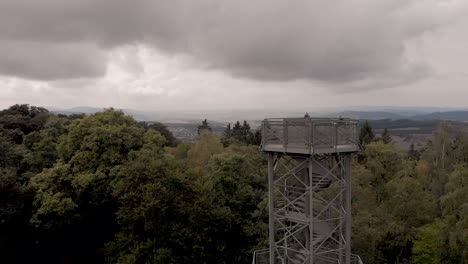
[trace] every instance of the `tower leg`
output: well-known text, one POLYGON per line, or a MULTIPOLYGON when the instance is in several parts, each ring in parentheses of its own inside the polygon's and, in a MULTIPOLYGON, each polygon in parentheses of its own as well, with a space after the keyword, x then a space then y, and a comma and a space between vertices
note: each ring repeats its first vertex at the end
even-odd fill
POLYGON ((310 156, 307 160, 308 174, 308 192, 305 192, 309 195, 308 199, 309 227, 309 232, 308 239, 310 242, 308 246, 309 254, 309 264, 314 264, 314 256, 313 252, 314 250, 313 245, 313 241, 314 219, 314 205, 313 203, 314 199, 313 195, 314 191, 313 186, 313 162, 311 157, 310 156))
POLYGON ((274 169, 273 165, 274 161, 274 156, 271 152, 268 155, 268 173, 269 195, 269 244, 270 248, 269 253, 269 263, 271 264, 275 264, 275 254, 276 250, 275 245, 276 247, 275 235, 276 229, 275 231, 274 214, 274 169))
POLYGON ((351 178, 351 170, 352 160, 351 155, 345 155, 344 159, 345 169, 345 177, 346 199, 345 203, 346 207, 346 222, 345 220, 346 229, 345 238, 346 238, 345 261, 346 264, 351 264, 351 248, 352 218, 351 214, 352 210, 351 203, 352 196, 351 189, 352 191, 351 178))

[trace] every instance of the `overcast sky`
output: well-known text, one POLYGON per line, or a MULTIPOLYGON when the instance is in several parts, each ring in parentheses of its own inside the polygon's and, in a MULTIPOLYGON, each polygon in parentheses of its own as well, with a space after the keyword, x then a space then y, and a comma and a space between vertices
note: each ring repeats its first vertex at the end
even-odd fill
POLYGON ((0 0, 0 108, 18 103, 67 108, 79 106, 130 108, 142 110, 174 110, 298 109, 321 107, 342 107, 358 105, 468 107, 468 0, 300 0, 97 0, 0 0))

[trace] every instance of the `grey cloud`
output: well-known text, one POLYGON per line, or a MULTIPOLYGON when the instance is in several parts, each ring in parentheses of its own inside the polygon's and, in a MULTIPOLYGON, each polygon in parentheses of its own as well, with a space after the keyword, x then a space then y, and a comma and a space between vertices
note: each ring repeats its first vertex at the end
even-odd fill
POLYGON ((106 58, 104 53, 99 49, 92 45, 75 43, 71 44, 53 43, 14 41, 0 41, 0 74, 13 76, 21 78, 27 78, 39 80, 73 79, 76 78, 91 78, 101 76, 105 73, 106 67, 106 58))
MULTIPOLYGON (((306 0, 285 1, 281 0, 259 0, 243 1, 221 0, 141 0, 129 1, 123 0, 107 1, 85 0, 49 0, 37 1, 17 0, 0 4, 0 38, 10 41, 38 41, 45 47, 51 43, 67 43, 84 42, 93 43, 105 49, 131 43, 143 43, 169 53, 193 55, 201 67, 223 70, 233 75, 252 79, 284 81, 298 79, 308 79, 338 84, 363 80, 376 79, 376 84, 391 77, 391 83, 398 83, 395 78, 407 81, 411 75, 420 76, 424 65, 408 61, 405 57, 405 41, 446 22, 453 13, 447 12, 447 7, 439 5, 438 1, 394 0, 389 1, 363 0, 350 1, 306 0), (438 14, 433 17, 426 14, 438 14)), ((102 70, 89 55, 81 66, 53 69, 46 76, 59 79, 86 73, 85 68, 89 67, 87 74, 103 74, 102 70)), ((0 63, 0 70, 5 74, 12 74, 15 70, 19 76, 35 78, 34 70, 21 70, 22 59, 10 59, 19 66, 10 68, 7 63, 0 63)), ((33 50, 23 55, 24 63, 38 59, 33 50)), ((62 56, 51 56, 51 62, 57 57, 56 63, 66 63, 62 56)), ((0 51, 0 58, 4 56, 5 51, 0 51)))

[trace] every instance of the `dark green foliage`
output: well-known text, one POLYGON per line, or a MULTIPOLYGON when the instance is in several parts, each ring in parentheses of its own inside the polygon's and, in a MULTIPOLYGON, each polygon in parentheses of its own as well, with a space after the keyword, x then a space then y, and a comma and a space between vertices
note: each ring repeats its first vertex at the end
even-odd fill
POLYGON ((381 140, 386 144, 388 144, 392 142, 392 140, 387 128, 385 128, 380 138, 380 140, 381 140))
POLYGON ((21 200, 20 197, 24 191, 24 187, 18 182, 16 172, 12 169, 0 168, 0 225, 4 225, 11 222, 12 218, 21 213, 21 210, 24 205, 21 200))
POLYGON ((231 125, 229 123, 223 134, 223 138, 222 140, 224 145, 227 146, 231 144, 238 144, 240 143, 248 145, 260 145, 261 141, 261 131, 257 130, 252 131, 250 125, 244 120, 242 126, 238 120, 231 129, 231 125))
POLYGON ((175 154, 175 158, 179 160, 186 160, 188 157, 188 153, 192 145, 188 143, 181 143, 177 145, 175 154))
POLYGON ((24 147, 20 145, 17 145, 8 138, 4 136, 0 136, 0 167, 5 168, 19 169, 21 165, 22 157, 24 153, 24 147))
POLYGON ((23 104, 19 105, 17 104, 12 106, 7 109, 0 111, 0 115, 4 116, 5 115, 13 115, 28 116, 32 118, 48 113, 48 110, 42 107, 30 106, 26 104, 23 104))
MULTIPOLYGON (((155 132, 163 143, 163 137, 152 130, 144 133, 144 129, 136 127, 136 121, 120 112, 111 109, 82 119, 74 120, 68 127, 69 131, 66 136, 61 137, 58 146, 59 161, 51 168, 45 170, 31 179, 30 186, 35 192, 34 201, 35 209, 30 223, 40 230, 51 233, 55 239, 62 239, 57 241, 45 238, 46 242, 52 246, 61 247, 57 243, 63 243, 64 238, 69 244, 65 252, 68 257, 78 258, 85 251, 89 262, 101 262, 103 258, 99 251, 107 241, 111 239, 117 228, 114 217, 117 207, 112 197, 112 191, 110 187, 113 180, 111 172, 118 166, 124 163, 132 151, 142 148, 145 138, 155 132), (85 243, 90 237, 94 238, 91 243, 85 243)), ((59 262, 62 256, 57 256, 59 262)))
POLYGON ((150 123, 144 122, 138 122, 138 126, 143 128, 146 130, 151 129, 155 130, 165 137, 166 141, 165 145, 172 147, 176 147, 179 142, 179 140, 174 137, 174 136, 164 124, 157 122, 150 123))
POLYGON ((67 116, 68 119, 72 120, 81 119, 85 117, 87 115, 83 113, 84 114, 72 114, 67 116))
POLYGON ((468 198, 468 186, 467 182, 468 176, 468 168, 465 163, 464 165, 457 165, 454 170, 449 176, 445 189, 446 194, 441 197, 442 215, 440 219, 421 228, 416 236, 413 259, 417 263, 466 263, 468 260, 468 215, 466 209, 468 198))
POLYGON ((23 104, 24 105, 16 105, 12 106, 6 110, 0 111, 0 134, 4 134, 4 136, 10 137, 16 143, 21 143, 22 139, 22 136, 38 130, 42 129, 49 115, 48 111, 44 108, 31 106, 23 104))
POLYGON ((176 161, 164 156, 161 147, 149 145, 134 154, 126 164, 115 171, 114 194, 121 205, 117 213, 117 219, 121 228, 114 240, 105 246, 110 262, 115 263, 247 263, 251 257, 251 251, 265 236, 265 228, 257 228, 261 223, 258 218, 257 207, 265 195, 265 173, 262 165, 263 159, 254 149, 245 147, 240 149, 230 148, 223 153, 212 157, 209 166, 210 174, 204 174, 202 170, 192 169, 186 170, 176 161))
MULTIPOLYGON (((247 122, 237 122, 225 129, 222 140, 210 130, 206 119, 200 127, 200 134, 195 144, 177 142, 164 125, 140 123, 118 111, 111 109, 89 116, 65 116, 48 113, 45 109, 24 105, 16 105, 0 112, 0 263, 183 263, 250 263, 253 250, 267 247, 268 220, 266 186, 266 163, 257 146, 261 141, 260 130, 253 130, 247 122)), ((413 148, 405 154, 383 136, 376 141, 370 124, 364 124, 360 137, 365 147, 353 165, 353 251, 361 256, 366 263, 466 263, 468 254, 467 182, 468 176, 468 134, 443 121, 432 142, 419 152, 413 148)))
POLYGON ((225 263, 246 263, 251 259, 253 247, 262 242, 267 236, 267 226, 264 225, 265 218, 262 219, 262 213, 267 213, 259 206, 265 198, 266 191, 266 184, 265 180, 267 176, 266 168, 266 164, 262 156, 258 153, 254 147, 238 146, 232 145, 224 153, 213 156, 209 165, 211 173, 211 178, 214 182, 215 204, 221 208, 229 208, 229 218, 226 219, 227 229, 223 231, 229 239, 225 241, 225 263))
POLYGON ((24 145, 28 148, 29 152, 24 156, 24 162, 27 166, 29 171, 35 173, 39 173, 45 168, 51 168, 59 157, 59 154, 57 150, 57 144, 60 137, 68 132, 68 126, 71 122, 68 118, 53 116, 49 117, 42 130, 33 132, 27 135, 24 139, 24 145))
POLYGON ((260 130, 258 129, 257 131, 256 129, 251 138, 251 144, 256 145, 260 145, 262 141, 262 135, 260 130))
POLYGON ((35 231, 29 226, 28 222, 30 217, 31 205, 32 201, 30 193, 23 182, 25 181, 19 176, 14 168, 0 168, 0 263, 28 263, 33 259, 29 259, 30 255, 34 254, 34 243, 35 231))
POLYGON ((410 148, 408 152, 408 157, 411 159, 415 160, 419 160, 420 158, 421 153, 415 149, 415 147, 413 143, 410 146, 410 148))
POLYGON ((354 165, 353 178, 354 189, 353 250, 362 256, 365 263, 466 263, 468 255, 466 231, 468 227, 466 208, 468 199, 466 190, 468 175, 466 167, 466 131, 455 133, 450 123, 442 123, 433 141, 428 144, 421 154, 412 148, 407 157, 392 145, 379 141, 368 144, 360 157, 359 162, 354 165))
POLYGON ((368 121, 365 121, 365 122, 361 128, 360 130, 359 137, 359 144, 363 147, 368 144, 375 140, 375 135, 368 121))
POLYGON ((223 138, 231 138, 232 136, 232 132, 231 125, 229 122, 225 129, 223 133, 223 138))
POLYGON ((165 127, 157 125, 141 125, 121 112, 110 109, 97 114, 74 119, 63 116, 50 115, 41 129, 28 132, 20 146, 7 137, 1 137, 0 145, 1 151, 0 185, 1 189, 0 228, 11 232, 2 232, 0 244, 2 262, 17 262, 46 261, 50 263, 101 263, 106 261, 110 263, 245 263, 250 260, 252 249, 265 242, 265 166, 263 158, 254 147, 244 147, 237 149, 233 146, 224 150, 218 138, 204 129, 198 145, 180 144, 172 150, 173 156, 166 154, 164 147, 171 138, 156 131, 164 131, 165 127), (196 163, 197 168, 187 168, 187 161, 196 163), (28 235, 20 240, 19 231, 23 230, 28 235), (237 183, 235 190, 228 182, 237 183), (21 250, 30 253, 21 255, 21 250))
MULTIPOLYGON (((28 162, 28 158, 35 152, 28 148, 35 144, 37 138, 32 134, 38 134, 52 116, 43 108, 36 107, 25 105, 16 105, 0 112, 0 263, 14 263, 16 262, 25 263, 29 262, 27 257, 35 250, 34 243, 34 239, 36 233, 29 224, 29 220, 31 216, 32 198, 32 193, 27 187, 29 178, 42 169, 42 165, 33 166, 28 162), (28 137, 35 140, 25 140, 28 137)), ((48 152, 56 153, 56 150, 45 144, 48 152)), ((37 160, 38 164, 48 163, 41 158, 37 160)))
MULTIPOLYGON (((184 252, 177 252, 177 248, 183 250, 188 247, 183 240, 188 239, 180 236, 185 232, 189 232, 191 227, 190 222, 185 222, 190 216, 190 212, 193 207, 188 204, 194 199, 195 195, 190 189, 192 184, 189 180, 179 173, 176 162, 166 158, 161 147, 163 141, 152 140, 146 142, 142 149, 133 153, 128 161, 114 170, 111 176, 116 179, 111 183, 112 195, 120 205, 116 214, 120 229, 116 235, 114 241, 107 244, 106 249, 109 261, 113 263, 174 263, 184 252)), ((190 256, 186 252, 185 257, 190 256)))
POLYGON ((197 132, 199 136, 201 133, 201 131, 206 130, 210 131, 211 133, 212 129, 211 127, 210 127, 208 122, 207 119, 204 119, 202 122, 202 124, 198 126, 197 132))

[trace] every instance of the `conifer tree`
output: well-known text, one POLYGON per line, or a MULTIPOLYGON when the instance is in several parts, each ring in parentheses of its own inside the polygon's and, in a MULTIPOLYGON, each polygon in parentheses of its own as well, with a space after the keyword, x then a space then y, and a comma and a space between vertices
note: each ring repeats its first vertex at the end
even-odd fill
POLYGON ((247 144, 249 144, 250 134, 251 136, 250 125, 246 122, 248 121, 244 120, 241 130, 242 132, 241 137, 241 141, 242 141, 247 144))
POLYGON ((420 156, 420 152, 415 149, 414 143, 413 142, 410 146, 410 148, 408 152, 408 157, 411 159, 415 160, 419 160, 420 156))
POLYGON ((223 133, 223 138, 226 139, 231 138, 232 136, 232 132, 231 125, 229 122, 223 133))
POLYGON ((211 132, 212 130, 212 128, 210 127, 208 122, 207 119, 204 119, 202 122, 202 124, 198 126, 198 130, 197 131, 198 135, 200 135, 202 130, 207 130, 211 132))
POLYGON ((232 134, 231 134, 234 139, 241 140, 242 136, 242 127, 239 121, 237 121, 234 125, 232 129, 232 134))
POLYGON ((363 126, 361 127, 359 137, 359 144, 362 146, 364 146, 370 143, 375 140, 375 135, 372 128, 367 120, 366 120, 363 126))
POLYGON ((386 144, 388 144, 392 142, 392 140, 387 128, 385 128, 383 134, 382 132, 381 140, 386 144))

